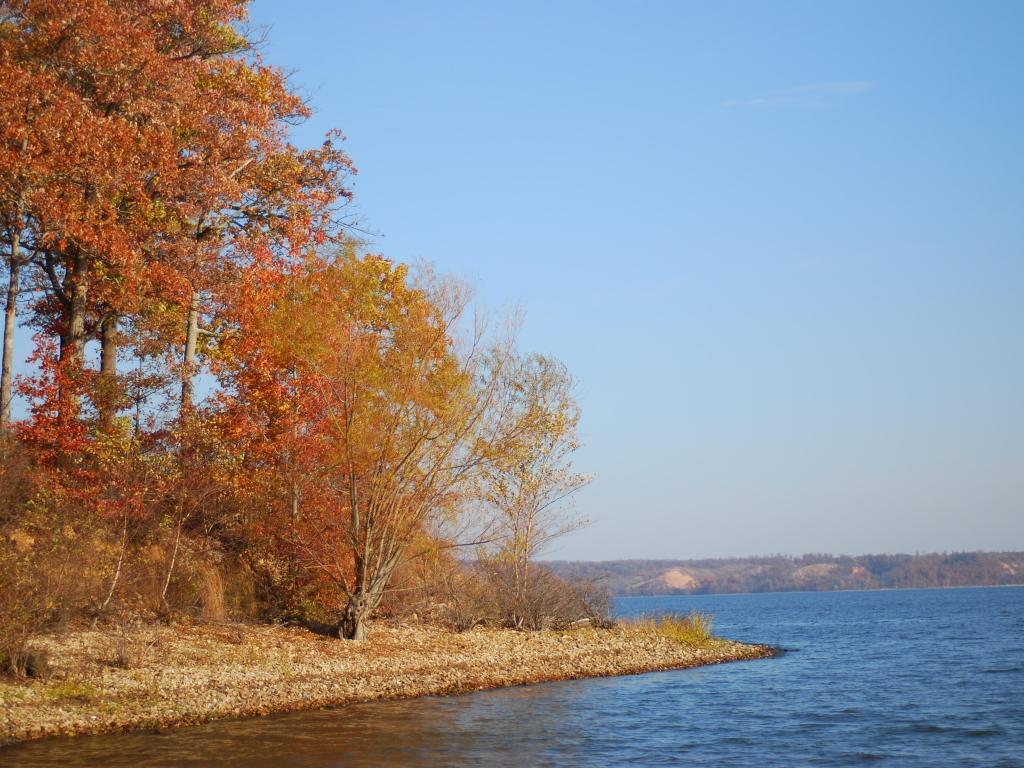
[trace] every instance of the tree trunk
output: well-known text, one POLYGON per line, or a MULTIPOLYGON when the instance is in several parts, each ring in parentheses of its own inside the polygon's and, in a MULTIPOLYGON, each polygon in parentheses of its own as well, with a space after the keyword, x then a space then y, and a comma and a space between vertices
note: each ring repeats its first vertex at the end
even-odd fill
POLYGON ((79 378, 82 372, 84 360, 85 334, 85 318, 87 299, 87 285, 86 281, 87 265, 86 260, 77 248, 72 248, 68 257, 69 262, 64 284, 65 292, 69 299, 64 309, 64 321, 60 339, 60 360, 65 374, 73 379, 70 391, 66 388, 61 392, 61 417, 66 420, 77 418, 80 409, 79 378))
POLYGON ((181 386, 181 401, 180 416, 191 408, 193 399, 193 379, 198 338, 199 300, 199 292, 193 291, 191 297, 189 309, 187 317, 186 334, 181 386))
POLYGON ((336 637, 360 641, 365 639, 367 621, 380 604, 399 560, 401 550, 391 554, 378 563, 372 574, 367 574, 362 568, 366 561, 361 557, 356 558, 356 576, 354 580, 355 587, 349 594, 348 601, 335 628, 336 637))
POLYGON ((85 330, 85 316, 87 297, 86 268, 86 259, 76 250, 72 256, 68 276, 69 285, 67 292, 70 298, 70 304, 66 312, 66 328, 61 347, 61 359, 73 359, 76 363, 76 367, 80 369, 83 363, 86 337, 85 330))
POLYGON ((99 412, 99 426, 102 431, 109 432, 112 427, 117 408, 118 395, 117 388, 117 370, 118 316, 113 313, 108 313, 102 320, 100 329, 101 343, 101 354, 98 404, 99 412))
POLYGON ((6 302, 3 335, 2 373, 0 371, 0 435, 9 432, 12 395, 12 372, 14 349, 14 334, 16 318, 16 307, 19 288, 20 256, 20 232, 12 230, 9 270, 9 281, 6 302))
POLYGON ((337 638, 357 641, 364 641, 366 636, 365 623, 367 610, 360 596, 354 596, 349 602, 342 614, 341 618, 334 629, 337 638))

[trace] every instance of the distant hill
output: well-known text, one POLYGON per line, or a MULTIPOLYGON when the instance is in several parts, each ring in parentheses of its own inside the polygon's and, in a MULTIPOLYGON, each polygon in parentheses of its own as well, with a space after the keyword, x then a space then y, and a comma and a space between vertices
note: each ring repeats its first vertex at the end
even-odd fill
POLYGON ((825 591, 851 589, 908 588, 1015 585, 1024 584, 1024 552, 965 552, 952 553, 839 556, 811 554, 796 557, 782 556, 697 560, 552 561, 544 563, 561 577, 599 582, 615 595, 648 595, 734 593, 784 591, 825 591))

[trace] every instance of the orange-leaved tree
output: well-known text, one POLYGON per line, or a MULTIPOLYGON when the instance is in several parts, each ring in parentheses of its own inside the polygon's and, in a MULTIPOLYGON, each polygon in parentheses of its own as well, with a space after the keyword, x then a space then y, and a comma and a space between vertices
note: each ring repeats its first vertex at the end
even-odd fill
POLYGON ((427 274, 410 275, 408 269, 375 255, 360 255, 350 246, 329 259, 311 258, 290 274, 253 274, 245 296, 238 304, 237 331, 226 344, 218 370, 227 393, 224 408, 250 463, 250 475, 263 471, 277 479, 273 506, 267 511, 278 539, 287 544, 305 570, 335 588, 340 615, 335 628, 340 638, 363 639, 366 620, 380 602, 398 565, 417 554, 415 542, 451 523, 471 506, 475 477, 491 452, 502 422, 492 414, 501 363, 509 356, 507 346, 486 346, 475 332, 460 341, 459 327, 467 305, 465 289, 427 274))
MULTIPOLYGON (((9 97, 0 116, 0 237, 8 269, 9 297, 5 342, 9 342, 24 265, 31 264, 35 322, 46 336, 56 337, 61 364, 60 411, 65 420, 79 419, 82 395, 90 395, 102 430, 109 431, 116 410, 125 404, 117 376, 119 323, 151 314, 173 312, 181 317, 179 337, 171 340, 185 357, 182 399, 189 400, 202 293, 260 252, 288 259, 306 244, 331 239, 338 231, 335 208, 348 197, 344 182, 351 165, 330 138, 321 148, 301 152, 286 141, 290 126, 309 116, 309 109, 288 86, 283 72, 262 62, 245 31, 246 0, 3 0, 0 9, 0 88, 9 97), (102 343, 98 377, 85 370, 85 346, 94 337, 102 343)), ((3 404, 9 403, 11 349, 4 354, 3 404)))
MULTIPOLYGON (((177 409, 165 402, 168 380, 181 381, 181 401, 190 402, 201 314, 211 316, 234 298, 230 286, 249 263, 282 270, 306 246, 335 239, 339 230, 336 210, 349 196, 344 183, 351 166, 330 135, 323 146, 303 152, 288 143, 288 130, 310 113, 280 70, 261 61, 245 28, 246 0, 0 0, 0 88, 6 103, 0 114, 0 249, 8 279, 0 401, 0 432, 9 430, 14 332, 20 292, 28 288, 36 337, 33 372, 21 382, 31 416, 18 425, 18 433, 37 466, 41 487, 61 489, 83 520, 103 520, 118 545, 116 563, 123 559, 129 521, 146 516, 151 524, 168 507, 174 528, 198 518, 193 497, 166 498, 186 472, 202 472, 202 424, 172 425, 177 409), (135 429, 115 416, 127 405, 126 385, 130 383, 135 393, 135 429), (130 378, 117 365, 127 344, 141 362, 130 378), (98 371, 86 360, 93 341, 100 342, 98 371), (143 357, 159 362, 144 372, 143 357)), ((111 564, 111 592, 118 583, 118 568, 111 564)))

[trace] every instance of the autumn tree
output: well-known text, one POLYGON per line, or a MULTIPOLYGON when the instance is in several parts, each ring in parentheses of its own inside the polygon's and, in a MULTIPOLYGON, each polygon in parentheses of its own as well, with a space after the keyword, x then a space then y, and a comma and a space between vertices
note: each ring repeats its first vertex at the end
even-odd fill
MULTIPOLYGON (((88 388, 83 353, 89 338, 100 340, 100 367, 93 388, 101 427, 108 429, 117 406, 117 356, 122 318, 175 310, 181 315, 182 397, 189 400, 199 330, 200 296, 230 264, 247 263, 254 253, 274 252, 287 258, 309 241, 323 242, 337 233, 335 207, 348 196, 343 182, 351 164, 329 139, 321 148, 301 152, 286 141, 289 126, 308 117, 308 108, 287 85, 283 73, 261 61, 244 29, 246 3, 239 0, 84 0, 72 4, 43 0, 5 0, 0 15, 4 45, 0 79, 16 98, 0 119, 0 135, 7 151, 0 159, 0 179, 7 180, 1 202, 7 219, 32 222, 32 262, 38 267, 36 325, 58 338, 66 418, 77 417, 80 394, 88 388), (24 205, 29 218, 16 216, 24 205)), ((11 266, 21 267, 21 242, 9 247, 11 266)))
POLYGON ((530 355, 521 357, 505 367, 500 378, 501 407, 511 428, 483 467, 483 497, 496 519, 495 539, 497 544, 485 558, 484 565, 505 596, 508 623, 519 630, 536 612, 532 600, 531 566, 537 555, 553 541, 579 528, 585 521, 572 513, 572 496, 589 482, 588 476, 573 471, 571 459, 578 446, 577 433, 580 412, 573 395, 573 381, 564 364, 549 357, 530 355))
POLYGON ((19 181, 6 194, 8 209, 15 200, 29 216, 18 218, 21 226, 31 222, 32 255, 47 293, 37 304, 41 326, 59 338, 59 354, 68 381, 62 382, 63 406, 69 417, 77 415, 85 343, 104 321, 101 316, 90 329, 90 302, 97 307, 109 304, 115 296, 132 296, 135 287, 126 280, 136 272, 141 235, 138 201, 147 176, 164 170, 154 150, 160 146, 152 114, 158 99, 147 78, 146 47, 117 24, 121 20, 112 4, 95 2, 61 4, 37 0, 11 0, 2 4, 4 51, 1 78, 15 84, 13 110, 5 110, 1 132, 7 145, 3 176, 19 181))
POLYGON ((256 445, 246 452, 262 467, 275 466, 282 479, 276 510, 281 532, 307 570, 327 580, 340 594, 338 636, 357 640, 364 637, 366 620, 379 603, 399 563, 413 555, 413 542, 464 512, 471 480, 494 441, 495 423, 486 417, 495 395, 503 348, 484 347, 476 337, 460 347, 456 330, 466 311, 466 292, 455 284, 423 275, 411 276, 406 268, 374 255, 359 256, 349 247, 331 261, 311 260, 299 271, 282 279, 261 280, 239 304, 246 312, 228 346, 221 380, 234 395, 226 410, 237 412, 256 445))
POLYGON ((4 255, 4 264, 7 274, 7 286, 4 309, 2 357, 0 364, 0 439, 5 439, 10 428, 12 393, 13 395, 12 381, 14 350, 14 334, 21 277, 21 270, 25 263, 21 241, 23 228, 16 208, 13 216, 8 218, 0 224, 4 230, 6 251, 4 255))
POLYGON ((343 218, 352 166, 333 131, 320 146, 304 150, 291 144, 288 132, 311 113, 281 70, 264 62, 246 22, 247 0, 0 0, 0 254, 6 289, 0 399, 0 433, 24 464, 12 519, 31 511, 34 529, 65 532, 89 551, 104 592, 88 604, 100 612, 117 603, 134 552, 150 546, 167 554, 160 601, 165 604, 183 552, 200 540, 260 553, 296 572, 334 612, 338 635, 358 639, 401 565, 424 554, 491 537, 485 529, 500 520, 502 546, 496 556, 511 565, 515 594, 529 592, 531 559, 543 542, 565 531, 560 503, 584 481, 567 468, 578 417, 564 368, 547 358, 516 358, 509 338, 490 339, 468 314, 468 292, 458 284, 360 250, 343 218), (14 327, 26 319, 36 332, 27 375, 13 379, 14 327), (195 376, 207 364, 217 380, 205 403, 195 396, 195 376), (11 425, 12 389, 27 400, 30 417, 11 425), (98 348, 98 366, 86 359, 98 348))
POLYGON ((0 113, 0 249, 7 278, 3 338, 3 357, 0 378, 0 433, 9 431, 12 393, 13 341, 19 295, 25 278, 25 269, 32 255, 40 229, 38 211, 59 207, 69 192, 66 175, 61 174, 60 164, 73 155, 73 139, 75 128, 84 114, 80 106, 52 92, 53 78, 44 70, 26 67, 26 61, 34 56, 41 57, 39 42, 25 33, 23 9, 3 1, 0 5, 0 90, 4 95, 4 108, 0 113))
MULTIPOLYGON (((105 519, 122 543, 129 519, 145 515, 158 517, 170 494, 186 487, 180 480, 187 471, 202 472, 195 425, 168 431, 149 399, 173 376, 181 383, 181 402, 189 403, 204 309, 208 319, 232 300, 231 285, 249 265, 281 270, 309 245, 330 242, 340 231, 336 209, 349 197, 345 182, 351 166, 332 133, 321 147, 303 151, 288 143, 289 128, 310 114, 279 69, 263 63, 245 26, 246 1, 235 0, 84 0, 68 4, 51 0, 1 0, 0 5, 0 85, 6 107, 0 114, 0 246, 7 279, 0 428, 8 429, 12 386, 13 334, 20 290, 27 287, 36 337, 31 373, 20 385, 32 414, 17 429, 38 466, 37 479, 66 493, 83 518, 105 519), (135 430, 129 438, 115 421, 130 381, 136 399, 135 430), (118 368, 119 350, 128 345, 141 363, 128 379, 118 368), (98 371, 86 364, 86 345, 96 340, 101 351, 98 371), (152 429, 146 435, 142 411, 148 408, 152 429)), ((170 503, 172 522, 195 518, 193 501, 181 492, 170 503)))
MULTIPOLYGON (((11 133, 0 137, 0 217, 0 245, 3 249, 3 265, 7 274, 7 283, 4 308, 2 362, 0 366, 0 439, 6 436, 10 427, 14 346, 14 334, 22 271, 27 262, 26 249, 23 244, 23 235, 27 228, 27 198, 30 187, 30 164, 25 156, 27 152, 27 139, 11 133)), ((10 79, 0 75, 3 80, 10 79)))

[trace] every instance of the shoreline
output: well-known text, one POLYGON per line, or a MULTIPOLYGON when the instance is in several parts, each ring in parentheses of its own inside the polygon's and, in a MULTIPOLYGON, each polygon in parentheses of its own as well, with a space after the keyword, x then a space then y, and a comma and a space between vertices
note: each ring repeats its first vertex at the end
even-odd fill
POLYGON ((611 595, 611 600, 632 599, 653 599, 658 598, 752 596, 788 594, 824 594, 847 593, 891 592, 924 591, 962 590, 977 589, 1019 589, 1024 588, 1024 582, 1012 584, 984 585, 961 585, 918 587, 882 587, 823 590, 768 590, 757 592, 686 592, 626 595, 616 594, 611 595))
POLYGON ((374 625, 367 641, 360 643, 330 639, 294 626, 229 624, 138 628, 128 633, 105 630, 77 631, 42 637, 33 646, 48 651, 53 672, 46 681, 0 681, 0 744, 54 737, 183 727, 220 719, 233 719, 383 700, 448 695, 554 681, 629 675, 772 657, 783 652, 771 646, 716 639, 699 648, 681 645, 635 625, 624 624, 611 629, 529 632, 483 629, 461 633, 420 625, 374 625))

